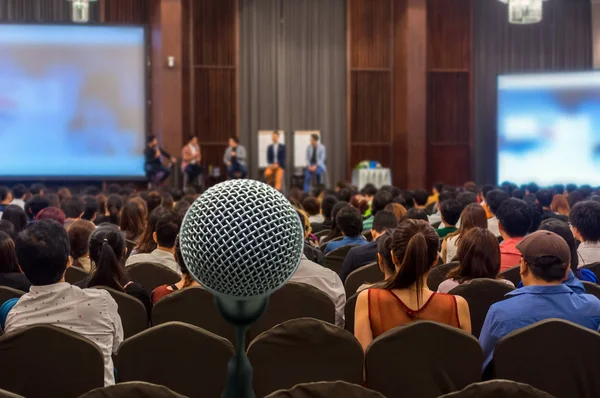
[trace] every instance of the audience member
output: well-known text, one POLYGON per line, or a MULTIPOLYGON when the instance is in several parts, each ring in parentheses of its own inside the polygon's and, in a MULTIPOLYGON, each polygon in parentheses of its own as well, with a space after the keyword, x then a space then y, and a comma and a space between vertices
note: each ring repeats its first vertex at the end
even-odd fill
POLYGON ((564 191, 565 196, 566 196, 571 193, 577 190, 578 188, 576 184, 567 184, 565 188, 565 193, 564 191))
POLYGON ((340 279, 344 282, 350 273, 363 266, 376 261, 377 259, 377 241, 385 233, 396 228, 398 224, 396 216, 392 213, 384 211, 377 212, 371 231, 373 241, 361 246, 355 247, 350 250, 343 261, 340 272, 340 279))
POLYGON ((445 185, 441 183, 437 183, 433 185, 432 190, 432 195, 428 197, 427 206, 438 202, 439 196, 443 190, 445 185))
POLYGON ((161 194, 156 191, 152 191, 147 194, 148 195, 142 196, 142 199, 146 202, 147 212, 148 214, 152 212, 153 210, 162 205, 163 198, 161 194))
POLYGON ((377 194, 378 190, 372 183, 368 183, 361 189, 360 194, 366 198, 369 203, 373 200, 375 195, 377 194))
POLYGON ((551 206, 554 199, 553 193, 548 189, 540 189, 536 194, 536 198, 537 202, 542 208, 543 213, 542 216, 542 221, 551 218, 555 218, 563 221, 568 222, 568 216, 558 214, 552 210, 551 206))
MULTIPOLYGON (((95 196, 98 206, 98 208, 96 216, 97 217, 102 215, 103 217, 107 212, 107 206, 106 208, 107 201, 107 196, 101 193, 95 196)), ((95 222, 95 220, 92 221, 95 222)))
POLYGON ((34 195, 25 205, 25 212, 30 220, 36 219, 35 218, 40 211, 50 206, 50 203, 47 197, 40 195, 34 195))
POLYGON ((457 200, 451 199, 452 200, 447 200, 441 203, 440 212, 441 210, 442 221, 445 227, 436 229, 436 231, 441 239, 452 233, 457 231, 456 225, 460 218, 463 208, 457 200))
POLYGON ((191 204, 185 200, 182 199, 175 204, 173 208, 173 212, 176 216, 182 220, 191 206, 191 204))
POLYGON ((529 202, 527 203, 531 216, 531 223, 527 233, 532 233, 538 230, 541 223, 544 212, 542 206, 535 202, 529 202))
POLYGON ((413 192, 413 207, 419 209, 425 209, 429 198, 429 194, 424 190, 418 190, 413 192))
POLYGON ((324 263, 325 256, 323 252, 319 249, 318 243, 318 239, 311 234, 311 227, 308 215, 305 211, 300 209, 295 209, 301 221, 303 226, 304 236, 304 248, 303 252, 306 257, 311 261, 321 265, 324 263))
POLYGON ((99 209, 98 200, 97 202, 96 196, 91 195, 87 195, 83 197, 84 206, 84 210, 83 214, 81 218, 88 221, 94 222, 97 216, 99 209))
POLYGON ((320 239, 320 243, 321 247, 332 240, 342 236, 341 230, 337 223, 337 215, 341 209, 345 208, 350 206, 348 202, 338 201, 334 206, 331 213, 332 219, 332 224, 331 229, 328 235, 320 239))
POLYGON ((153 234, 153 238, 158 247, 150 253, 145 253, 132 255, 127 259, 126 266, 130 266, 139 263, 153 263, 162 265, 181 275, 181 270, 174 257, 174 250, 175 240, 179 231, 179 226, 176 221, 176 216, 170 212, 161 217, 156 224, 156 230, 153 234))
POLYGON ((125 234, 125 238, 130 241, 137 243, 144 231, 146 219, 146 209, 138 203, 130 199, 124 206, 121 211, 119 228, 125 234))
POLYGON ((393 213, 399 223, 407 213, 407 209, 402 205, 397 203, 389 203, 384 209, 385 212, 393 213))
POLYGON ((563 184, 554 184, 552 188, 554 194, 556 195, 556 194, 564 196, 565 189, 565 185, 563 184))
POLYGON ((408 219, 417 220, 421 220, 427 222, 428 222, 428 216, 425 210, 416 208, 412 208, 408 209, 405 215, 401 221, 399 222, 401 222, 408 219))
POLYGON ((574 191, 569 193, 567 197, 567 201, 570 208, 572 209, 576 204, 585 200, 585 196, 584 195, 581 191, 577 190, 574 191))
POLYGON ((365 350, 374 339, 391 329, 418 320, 429 320, 447 324, 471 332, 469 308, 467 302, 461 297, 435 293, 428 289, 426 280, 430 270, 438 261, 439 239, 435 231, 427 222, 408 220, 401 223, 394 232, 391 246, 392 260, 396 267, 396 273, 394 277, 382 283, 380 288, 373 287, 359 294, 355 312, 355 335, 365 350))
POLYGON ((70 226, 67 232, 69 238, 70 246, 71 266, 79 267, 89 273, 91 270, 91 264, 89 254, 89 239, 96 227, 92 222, 85 220, 77 220, 70 226))
POLYGON ((339 227, 343 237, 341 240, 329 242, 325 249, 325 254, 345 246, 352 245, 364 245, 368 243, 361 234, 363 227, 362 216, 358 210, 350 206, 348 206, 341 209, 336 216, 336 223, 339 227))
POLYGON ((10 235, 0 230, 0 286, 4 286, 26 292, 28 291, 31 285, 28 279, 20 270, 15 250, 15 245, 13 240, 10 235))
MULTIPOLYGON (((448 273, 446 280, 439 285, 438 289, 438 293, 447 293, 457 286, 475 279, 486 278, 493 279, 497 279, 500 269, 501 256, 497 239, 487 228, 475 227, 470 229, 462 235, 459 243, 457 253, 459 261, 459 266, 448 273)), ((503 282, 514 287, 514 285, 509 280, 499 279, 503 282)))
POLYGON ((12 201, 13 200, 11 191, 6 187, 0 187, 0 216, 1 218, 3 212, 5 209, 12 201))
POLYGON ((488 229, 498 238, 502 237, 501 236, 498 224, 498 219, 496 215, 502 203, 510 197, 508 193, 499 189, 495 189, 488 192, 486 196, 486 202, 491 216, 488 220, 488 229))
POLYGON ((148 294, 143 286, 128 279, 127 274, 122 265, 123 260, 126 253, 126 242, 123 235, 112 225, 99 226, 91 235, 89 241, 89 256, 92 266, 92 270, 89 276, 75 285, 84 288, 90 288, 98 286, 105 286, 127 294, 140 300, 145 307, 149 316, 151 313, 152 303, 148 294))
POLYGON ((442 249, 442 260, 446 263, 453 261, 457 253, 457 249, 464 234, 471 229, 477 227, 487 229, 487 218, 484 208, 478 204, 469 204, 462 212, 460 218, 461 224, 458 230, 447 235, 447 237, 443 240, 442 249))
POLYGON ((121 210, 123 206, 123 200, 120 195, 116 194, 111 194, 107 197, 106 206, 106 212, 102 215, 96 216, 95 224, 98 225, 105 223, 110 223, 114 225, 119 225, 119 217, 121 210))
POLYGON ((60 203, 62 203, 73 196, 69 188, 65 187, 60 187, 57 192, 57 194, 59 198, 60 203))
POLYGON ((43 195, 42 196, 46 193, 46 188, 43 184, 39 183, 38 183, 31 185, 30 190, 30 191, 33 196, 39 195, 43 195))
POLYGON ((568 217, 570 213, 570 207, 568 202, 564 195, 560 194, 555 194, 553 197, 550 208, 552 212, 568 217))
POLYGON ((487 314, 480 336, 480 341, 484 354, 484 369, 491 362, 496 344, 503 337, 514 331, 546 319, 555 318, 567 320, 596 331, 600 326, 600 300, 594 296, 586 294, 577 294, 562 282, 569 272, 571 259, 569 246, 560 236, 548 231, 537 231, 521 241, 516 248, 521 252, 520 268, 521 278, 524 286, 507 294, 508 299, 492 305, 487 314))
POLYGON ((170 285, 163 285, 156 288, 151 294, 152 302, 155 304, 162 298, 176 291, 182 290, 189 287, 197 287, 201 286, 191 275, 183 259, 180 246, 179 235, 176 237, 174 257, 180 268, 182 273, 182 279, 177 283, 170 285))
POLYGON ((378 212, 383 211, 387 205, 392 203, 393 198, 391 193, 386 190, 380 190, 374 197, 372 202, 371 209, 371 214, 368 218, 364 220, 363 225, 363 230, 366 231, 373 229, 374 218, 378 212))
POLYGON ((496 214, 499 222, 499 228, 503 241, 500 245, 501 259, 501 273, 515 266, 519 265, 521 258, 521 253, 516 246, 523 238, 528 233, 532 220, 531 212, 528 206, 524 201, 513 198, 509 198, 503 202, 496 214))
POLYGON ((59 208, 55 207, 49 207, 42 210, 36 215, 35 220, 39 220, 50 219, 55 221, 60 225, 64 226, 65 220, 65 215, 63 211, 59 208))
POLYGON ((486 216, 489 218, 492 216, 486 201, 486 197, 488 193, 497 188, 493 185, 487 184, 480 189, 478 194, 477 195, 477 200, 482 207, 483 207, 486 212, 486 216))
POLYGON ((18 299, 7 300, 0 308, 0 322, 6 334, 33 325, 46 324, 64 328, 85 337, 98 346, 104 356, 104 385, 111 385, 115 383, 112 355, 116 353, 123 338, 123 331, 116 303, 107 291, 100 289, 81 289, 64 282, 65 269, 70 265, 69 256, 70 251, 67 233, 63 226, 49 219, 30 224, 18 237, 15 245, 20 267, 32 285, 29 292, 18 299))
POLYGON ((571 210, 570 215, 570 221, 574 235, 581 243, 578 249, 578 254, 580 260, 579 267, 589 265, 600 261, 600 203, 593 201, 587 201, 576 204, 571 210))
POLYGON ((332 212, 334 207, 338 202, 337 196, 332 195, 325 195, 321 203, 321 212, 323 216, 324 221, 321 223, 317 223, 311 224, 312 229, 313 233, 317 233, 328 230, 331 230, 333 222, 332 217, 332 212))
MULTIPOLYGON (((157 248, 156 242, 153 237, 156 230, 156 225, 159 220, 162 216, 170 214, 168 210, 163 207, 159 207, 150 213, 147 219, 145 228, 143 233, 137 245, 132 252, 131 255, 137 254, 150 253, 157 248)), ((176 216, 180 219, 184 219, 181 216, 176 216)))
POLYGON ((539 187, 537 184, 532 182, 533 183, 528 184, 526 188, 526 195, 536 195, 540 188, 539 187))
POLYGON ((28 192, 26 186, 22 184, 16 184, 12 189, 12 193, 13 199, 10 204, 20 206, 24 211, 25 207, 25 200, 27 196, 28 192))
POLYGON ((355 208, 359 210, 362 215, 366 218, 370 217, 371 213, 371 209, 369 203, 365 197, 360 195, 355 195, 351 198, 350 203, 350 205, 355 208))
POLYGON ((468 191, 469 192, 463 192, 458 195, 457 194, 456 200, 459 204, 461 208, 461 211, 465 209, 468 205, 473 204, 477 204, 478 202, 476 193, 468 191))
POLYGON ((27 217, 23 208, 17 205, 13 205, 6 206, 6 208, 2 215, 1 219, 11 222, 14 225, 16 234, 20 233, 24 229, 27 224, 27 217))
POLYGON ((441 208, 441 203, 447 200, 454 199, 456 195, 452 192, 447 190, 443 190, 438 196, 438 200, 436 203, 434 210, 432 214, 428 215, 428 220, 430 224, 436 228, 440 226, 443 228, 442 224, 442 220, 440 206, 441 208), (433 224, 438 224, 436 225, 433 224))
POLYGON ((321 213, 321 206, 318 200, 314 197, 306 197, 302 202, 302 207, 309 217, 310 224, 316 224, 323 223, 325 220, 324 216, 321 213))
POLYGON ((59 197, 58 194, 53 193, 49 193, 45 195, 44 196, 48 199, 49 205, 49 207, 59 208, 60 210, 61 206, 61 202, 59 197))
POLYGON ((85 204, 83 200, 77 196, 72 196, 66 198, 62 203, 61 207, 64 212, 66 219, 64 225, 67 230, 74 221, 81 219, 85 211, 85 204))
POLYGON ((522 200, 525 198, 525 191, 522 189, 516 189, 512 191, 511 197, 522 200))
POLYGON ((9 221, 7 220, 0 220, 0 231, 7 233, 11 238, 14 241, 16 238, 17 234, 15 226, 9 221))
POLYGON ((166 208, 167 210, 172 211, 173 211, 174 207, 174 199, 171 193, 163 190, 161 193, 162 201, 162 206, 166 208))

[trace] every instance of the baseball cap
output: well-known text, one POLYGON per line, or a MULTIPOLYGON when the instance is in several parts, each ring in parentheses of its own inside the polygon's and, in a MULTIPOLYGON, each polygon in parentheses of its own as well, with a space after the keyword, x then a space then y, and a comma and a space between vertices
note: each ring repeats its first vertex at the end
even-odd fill
POLYGON ((559 259, 562 264, 570 264, 571 259, 570 248, 564 239, 560 236, 550 231, 540 230, 525 237, 516 247, 521 252, 524 259, 529 263, 535 264, 537 259, 544 257, 555 257, 559 259))

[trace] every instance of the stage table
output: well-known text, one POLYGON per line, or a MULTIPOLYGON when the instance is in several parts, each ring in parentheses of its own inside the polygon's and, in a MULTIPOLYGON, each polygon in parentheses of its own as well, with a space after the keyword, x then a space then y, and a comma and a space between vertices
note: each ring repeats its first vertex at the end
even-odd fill
POLYGON ((353 170, 352 177, 352 184, 358 188, 359 190, 369 183, 374 185, 378 189, 386 185, 391 185, 392 182, 391 177, 391 170, 388 168, 379 168, 375 169, 357 169, 353 170))

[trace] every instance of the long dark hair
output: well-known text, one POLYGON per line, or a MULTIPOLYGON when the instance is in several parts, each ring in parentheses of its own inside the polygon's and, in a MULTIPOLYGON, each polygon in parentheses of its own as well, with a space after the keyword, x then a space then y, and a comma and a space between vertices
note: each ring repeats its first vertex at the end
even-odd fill
POLYGON ((546 230, 555 233, 563 238, 569 246, 571 254, 571 269, 576 277, 580 279, 578 266, 579 262, 579 257, 577 249, 577 245, 573 234, 568 224, 565 222, 558 219, 549 218, 543 221, 540 226, 538 230, 546 230))
POLYGON ((487 228, 487 216, 484 209, 481 205, 477 204, 469 204, 462 212, 460 218, 460 226, 458 230, 448 235, 447 238, 457 236, 456 245, 458 246, 464 234, 471 229, 478 227, 483 229, 487 228))
POLYGON ((417 306, 420 308, 423 284, 422 283, 424 277, 430 270, 438 258, 439 242, 439 237, 433 228, 426 221, 408 219, 399 224, 398 228, 394 231, 392 236, 391 251, 393 256, 393 260, 398 270, 395 276, 384 282, 382 287, 387 290, 400 289, 406 289, 415 284, 417 296, 417 306))
POLYGON ((341 230, 337 224, 336 217, 339 211, 345 207, 350 206, 349 202, 340 201, 333 207, 332 212, 332 227, 330 233, 324 238, 323 242, 328 242, 343 235, 341 230))
POLYGON ((170 212, 165 208, 161 206, 153 210, 150 214, 147 220, 146 226, 142 235, 138 242, 138 244, 135 249, 137 254, 145 253, 149 253, 156 249, 157 245, 153 238, 153 235, 156 230, 156 225, 158 221, 161 217, 170 212))
POLYGON ((125 253, 126 244, 123 234, 114 227, 109 225, 104 225, 97 228, 90 237, 89 248, 89 254, 92 265, 92 273, 88 282, 88 287, 101 286, 105 286, 110 287, 119 291, 124 291, 123 284, 127 279, 126 273, 121 263, 121 261, 125 253))
POLYGON ((0 273, 20 273, 17 256, 16 255, 15 246, 14 242, 11 237, 7 233, 0 231, 0 273))
POLYGON ((146 208, 141 205, 140 203, 130 199, 121 210, 119 227, 124 234, 127 240, 134 241, 140 237, 144 231, 144 227, 146 215, 146 208))
POLYGON ((16 205, 8 205, 5 209, 2 215, 2 220, 6 220, 10 222, 15 226, 15 230, 17 234, 23 230, 27 224, 27 217, 25 211, 20 206, 16 205))
POLYGON ((180 267, 183 276, 184 282, 183 288, 188 287, 193 283, 194 279, 191 275, 183 259, 182 253, 181 251, 179 235, 177 235, 175 242, 175 247, 174 256, 177 263, 180 267))
POLYGON ((115 225, 119 225, 119 218, 120 212, 123 206, 123 201, 121 197, 117 194, 112 194, 108 196, 106 204, 106 208, 109 214, 109 222, 115 225))
POLYGON ((448 274, 448 278, 455 279, 462 283, 472 279, 485 278, 496 279, 500 271, 501 263, 501 257, 500 250, 497 238, 486 228, 474 227, 461 236, 460 242, 458 246, 457 255, 459 259, 460 265, 448 274))

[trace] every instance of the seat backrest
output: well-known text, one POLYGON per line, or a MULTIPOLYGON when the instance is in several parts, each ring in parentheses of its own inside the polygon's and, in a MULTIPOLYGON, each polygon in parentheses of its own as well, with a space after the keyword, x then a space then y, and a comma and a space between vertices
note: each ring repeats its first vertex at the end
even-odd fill
POLYGON ((494 354, 494 378, 506 379, 528 384, 559 398, 575 397, 584 398, 600 397, 600 336, 597 332, 585 328, 574 323, 558 319, 547 319, 511 333, 500 340, 496 346, 494 354))
POLYGON ((164 265, 151 263, 136 263, 126 268, 128 274, 131 280, 144 286, 149 295, 156 287, 167 284, 173 284, 178 282, 181 280, 181 276, 164 265))
POLYGON ((0 374, 0 386, 7 390, 29 398, 56 397, 74 398, 86 392, 104 385, 104 361, 102 352, 93 342, 73 332, 57 327, 46 325, 37 325, 15 331, 0 337, 0 351, 3 365, 0 374))
POLYGON ((521 281, 520 270, 520 265, 513 267, 503 272, 499 275, 499 278, 504 279, 511 281, 514 285, 516 287, 518 286, 521 281))
POLYGON ((248 335, 248 341, 251 341, 264 332, 279 324, 292 319, 305 318, 315 318, 335 325, 335 307, 331 299, 322 291, 310 285, 302 283, 289 282, 281 288, 273 293, 270 298, 267 309, 263 315, 255 324, 251 326, 248 335))
POLYGON ((490 307, 494 304, 505 299, 505 295, 513 290, 513 287, 501 281, 490 279, 475 279, 462 284, 456 287, 448 293, 463 297, 468 302, 470 312, 472 333, 475 337, 479 338, 480 333, 487 314, 490 307))
POLYGON ((377 262, 374 262, 363 266, 357 269, 350 273, 346 279, 345 283, 346 297, 350 297, 355 294, 358 290, 358 288, 364 284, 371 284, 385 280, 384 279, 384 275, 379 268, 377 262))
POLYGON ((585 266, 585 267, 594 273, 598 279, 599 281, 600 279, 600 262, 596 262, 585 266))
POLYGON ((137 245, 138 244, 134 241, 130 240, 126 240, 126 245, 127 251, 123 259, 123 261, 126 261, 131 254, 134 249, 137 245))
POLYGON ((355 398, 386 398, 379 393, 356 384, 352 384, 341 381, 333 382, 319 382, 300 384, 288 390, 279 390, 267 396, 266 398, 330 398, 334 397, 355 398))
POLYGON ((507 380, 491 380, 486 382, 474 383, 462 390, 444 395, 439 398, 479 398, 483 397, 504 398, 554 398, 549 394, 539 390, 529 385, 507 380))
POLYGON ((224 320, 217 310, 212 293, 201 287, 190 287, 172 293, 160 299, 154 306, 152 312, 152 324, 156 326, 169 322, 177 321, 197 326, 224 338, 228 339, 231 343, 235 345, 235 332, 233 326, 224 320))
POLYGON ((163 385, 180 394, 191 397, 217 397, 221 395, 225 386, 225 380, 228 360, 233 356, 234 349, 231 343, 227 340, 198 327, 180 322, 171 322, 150 328, 126 340, 121 344, 117 357, 117 372, 120 381, 143 381, 159 385, 163 385))
POLYGON ((5 286, 0 286, 0 306, 6 301, 10 299, 17 298, 21 297, 25 292, 5 286))
POLYGON ((146 309, 140 300, 130 295, 105 286, 97 286, 94 288, 103 289, 109 292, 112 297, 116 302, 118 306, 118 312, 122 322, 123 330, 125 339, 134 335, 148 328, 149 321, 146 309))
POLYGON ((477 339, 460 329, 428 321, 420 321, 392 329, 375 339, 366 351, 366 373, 367 387, 377 391, 388 397, 418 397, 431 398, 462 389, 472 383, 480 381, 483 358, 483 354, 477 339))
POLYGON ((345 306, 345 329, 354 335, 355 312, 356 304, 358 296, 358 293, 347 298, 345 306))
POLYGON ((362 384, 363 376, 363 351, 358 341, 348 332, 331 324, 316 319, 305 318, 287 321, 264 333, 253 341, 248 348, 248 357, 254 368, 254 388, 257 397, 263 397, 268 394, 281 389, 288 389, 298 384, 303 383, 323 381, 344 381, 357 384, 362 384))
POLYGON ((362 232, 362 236, 369 242, 372 242, 373 238, 372 233, 370 230, 362 232))
POLYGON ((597 297, 598 298, 600 298, 600 285, 593 283, 585 281, 582 281, 584 287, 587 294, 591 294, 597 297))
POLYGON ((67 268, 65 275, 65 281, 71 284, 74 284, 81 281, 89 276, 89 275, 84 269, 74 266, 72 266, 67 268))
POLYGON ((0 389, 0 398, 24 398, 23 396, 12 393, 2 389, 0 389))
POLYGON ((346 245, 330 252, 325 256, 325 260, 323 266, 335 272, 339 275, 340 273, 342 264, 345 258, 348 253, 352 248, 358 245, 346 245))
POLYGON ((447 279, 447 274, 453 269, 459 266, 459 262, 452 262, 444 264, 438 265, 432 268, 427 280, 427 284, 429 289, 435 292, 438 288, 441 283, 447 279))
POLYGON ((185 398, 184 396, 177 393, 166 387, 144 382, 128 382, 106 387, 99 388, 91 391, 78 398, 129 398, 133 397, 138 398, 185 398))
POLYGON ((331 231, 332 230, 327 229, 318 232, 314 234, 319 239, 328 235, 331 231))

